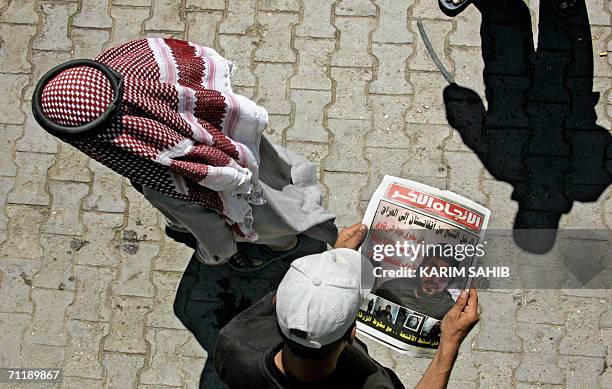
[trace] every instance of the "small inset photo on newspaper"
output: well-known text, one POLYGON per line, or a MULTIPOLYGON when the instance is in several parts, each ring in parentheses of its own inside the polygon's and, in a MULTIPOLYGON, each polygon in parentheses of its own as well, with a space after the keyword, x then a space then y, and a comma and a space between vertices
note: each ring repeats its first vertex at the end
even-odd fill
POLYGON ((370 337, 401 353, 408 353, 420 356, 432 356, 439 345, 441 320, 455 302, 462 289, 468 289, 471 283, 470 272, 466 270, 474 267, 484 252, 484 234, 490 215, 489 209, 449 191, 444 191, 412 181, 386 175, 369 202, 363 222, 368 226, 368 233, 361 247, 361 252, 372 264, 374 279, 372 291, 362 304, 358 317, 358 329, 360 333, 370 337))

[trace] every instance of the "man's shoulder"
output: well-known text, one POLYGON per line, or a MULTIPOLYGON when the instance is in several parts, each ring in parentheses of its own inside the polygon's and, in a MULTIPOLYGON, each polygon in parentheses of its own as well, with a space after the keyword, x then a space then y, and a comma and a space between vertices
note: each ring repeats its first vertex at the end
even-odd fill
POLYGON ((246 310, 240 313, 225 326, 220 331, 214 351, 214 362, 215 368, 221 379, 231 387, 245 387, 248 382, 248 388, 266 381, 265 371, 263 367, 264 356, 269 350, 279 345, 283 341, 278 332, 276 315, 272 301, 273 293, 270 293, 246 310))
POLYGON ((404 387, 399 380, 393 371, 383 366, 371 357, 368 352, 367 347, 361 340, 355 339, 352 345, 346 348, 341 360, 342 369, 350 373, 356 387, 360 387, 364 389, 400 389, 404 387))

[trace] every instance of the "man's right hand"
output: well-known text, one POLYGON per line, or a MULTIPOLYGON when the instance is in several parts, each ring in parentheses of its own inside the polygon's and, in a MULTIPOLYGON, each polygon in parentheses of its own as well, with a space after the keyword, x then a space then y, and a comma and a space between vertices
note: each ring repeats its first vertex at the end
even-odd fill
POLYGON ((471 330, 479 320, 478 307, 478 300, 476 289, 471 288, 469 292, 462 291, 455 304, 447 313, 442 320, 441 329, 441 339, 437 353, 415 389, 442 389, 447 387, 451 372, 458 354, 459 346, 471 330))
POLYGON ((442 320, 441 329, 441 339, 440 346, 449 346, 458 348, 467 335, 479 320, 478 305, 478 296, 475 288, 470 288, 469 293, 463 290, 457 299, 456 303, 447 313, 442 320))

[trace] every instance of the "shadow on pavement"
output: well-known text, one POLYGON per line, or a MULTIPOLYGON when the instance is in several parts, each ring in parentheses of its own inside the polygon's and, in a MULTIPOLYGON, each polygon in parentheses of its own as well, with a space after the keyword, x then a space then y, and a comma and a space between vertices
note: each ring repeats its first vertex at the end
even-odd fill
POLYGON ((594 109, 600 94, 592 92, 593 80, 594 56, 588 17, 584 1, 579 1, 576 11, 566 17, 557 14, 548 0, 540 0, 540 14, 538 48, 534 49, 531 16, 523 0, 482 0, 475 3, 482 15, 481 33, 483 58, 485 63, 484 77, 488 110, 475 91, 453 84, 444 89, 444 98, 448 121, 460 134, 464 143, 476 153, 491 175, 513 186, 512 198, 520 205, 514 221, 514 240, 522 249, 534 253, 547 253, 554 244, 557 229, 561 215, 570 212, 574 201, 595 202, 611 182, 612 166, 610 162, 612 155, 611 137, 607 130, 595 124, 597 117, 594 109))
POLYGON ((226 324, 237 314, 251 305, 270 291, 275 289, 288 269, 290 262, 277 261, 260 270, 247 273, 236 272, 227 266, 204 266, 192 257, 186 269, 178 288, 174 305, 174 312, 186 328, 193 333, 197 340, 208 353, 208 357, 200 379, 200 388, 207 389, 225 388, 214 371, 213 356, 215 343, 220 329, 226 324))

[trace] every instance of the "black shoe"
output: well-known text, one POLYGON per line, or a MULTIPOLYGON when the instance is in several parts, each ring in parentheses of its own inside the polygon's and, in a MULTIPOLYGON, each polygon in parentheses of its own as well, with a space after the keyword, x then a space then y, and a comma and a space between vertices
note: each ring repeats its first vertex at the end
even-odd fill
POLYGON ((227 264, 234 270, 240 272, 252 272, 263 268, 272 263, 280 260, 289 261, 309 255, 320 253, 326 251, 327 247, 326 243, 304 235, 297 235, 298 240, 295 247, 286 251, 274 251, 264 245, 249 243, 237 243, 238 247, 238 252, 228 260, 227 264))
POLYGON ((165 229, 165 233, 168 237, 193 249, 196 250, 198 242, 196 238, 187 230, 179 229, 174 227, 170 225, 166 225, 165 229))
POLYGON ((446 15, 452 17, 456 16, 464 10, 473 0, 455 0, 456 2, 452 0, 439 0, 439 6, 442 12, 446 15))

